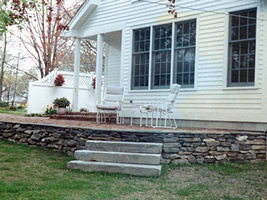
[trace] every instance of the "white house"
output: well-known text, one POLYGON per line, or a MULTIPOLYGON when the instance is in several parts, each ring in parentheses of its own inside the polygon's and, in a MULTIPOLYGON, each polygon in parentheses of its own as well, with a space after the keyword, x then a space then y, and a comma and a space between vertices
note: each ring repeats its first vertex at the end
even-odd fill
POLYGON ((177 18, 168 13, 167 0, 87 0, 82 6, 69 24, 69 31, 64 32, 63 36, 76 38, 75 70, 76 74, 76 81, 74 98, 78 99, 78 82, 80 46, 80 39, 97 41, 96 97, 100 100, 102 65, 103 67, 103 42, 107 45, 105 54, 104 73, 105 85, 123 86, 125 90, 125 116, 134 115, 138 118, 138 107, 143 104, 163 100, 168 94, 171 83, 178 83, 183 85, 175 107, 174 117, 180 121, 190 126, 198 125, 204 127, 206 122, 224 123, 229 122, 256 127, 255 123, 261 129, 267 129, 267 0, 176 0, 177 18), (131 108, 137 111, 132 113, 131 108))

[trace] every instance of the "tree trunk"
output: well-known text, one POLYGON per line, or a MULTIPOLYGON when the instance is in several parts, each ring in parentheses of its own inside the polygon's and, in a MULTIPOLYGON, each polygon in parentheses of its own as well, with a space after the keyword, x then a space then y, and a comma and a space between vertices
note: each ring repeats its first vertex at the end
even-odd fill
POLYGON ((15 79, 14 90, 12 102, 12 106, 14 106, 16 96, 17 82, 18 71, 20 58, 20 53, 18 53, 18 61, 16 70, 15 79))
POLYGON ((4 46, 2 59, 1 68, 0 83, 0 103, 2 100, 3 91, 3 87, 4 71, 4 65, 6 57, 6 53, 7 43, 6 33, 4 33, 4 46))

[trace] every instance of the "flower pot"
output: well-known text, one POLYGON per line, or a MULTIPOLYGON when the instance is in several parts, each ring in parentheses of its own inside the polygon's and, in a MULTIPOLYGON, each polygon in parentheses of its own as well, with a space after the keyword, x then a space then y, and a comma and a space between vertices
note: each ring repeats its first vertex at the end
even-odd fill
POLYGON ((57 109, 57 114, 60 115, 65 115, 67 111, 66 107, 60 107, 58 108, 57 109))

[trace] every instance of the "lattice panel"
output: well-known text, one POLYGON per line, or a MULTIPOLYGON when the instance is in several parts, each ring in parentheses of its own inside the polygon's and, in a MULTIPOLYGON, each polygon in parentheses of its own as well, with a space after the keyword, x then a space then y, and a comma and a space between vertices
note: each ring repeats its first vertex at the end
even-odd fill
MULTIPOLYGON (((74 83, 74 76, 73 72, 56 71, 56 70, 54 71, 44 78, 35 82, 35 84, 49 86, 54 86, 54 81, 56 77, 58 74, 62 74, 64 76, 65 82, 63 86, 64 87, 73 87, 74 83)), ((79 87, 82 88, 90 88, 92 84, 92 79, 95 75, 95 73, 92 73, 88 74, 80 74, 79 81, 79 87)))

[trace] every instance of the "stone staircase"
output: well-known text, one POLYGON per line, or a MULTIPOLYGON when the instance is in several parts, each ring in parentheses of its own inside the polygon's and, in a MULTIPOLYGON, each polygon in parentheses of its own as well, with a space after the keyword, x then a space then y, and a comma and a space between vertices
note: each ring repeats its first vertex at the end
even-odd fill
POLYGON ((162 149, 162 144, 156 143, 146 143, 126 142, 104 141, 99 141, 89 140, 86 144, 86 150, 79 150, 75 152, 74 156, 76 160, 68 162, 67 167, 71 169, 79 169, 83 171, 91 172, 100 171, 112 173, 118 173, 134 175, 139 176, 161 176, 161 168, 160 161, 162 149))

